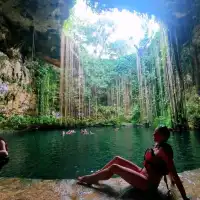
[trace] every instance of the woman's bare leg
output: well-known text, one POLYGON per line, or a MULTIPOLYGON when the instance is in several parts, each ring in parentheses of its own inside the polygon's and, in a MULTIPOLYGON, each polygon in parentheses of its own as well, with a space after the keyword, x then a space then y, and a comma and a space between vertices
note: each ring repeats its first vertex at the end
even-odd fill
POLYGON ((123 158, 119 156, 115 156, 117 157, 113 157, 115 158, 113 159, 108 163, 101 169, 98 171, 101 171, 105 169, 106 169, 114 164, 120 165, 120 166, 128 168, 133 170, 137 172, 140 172, 141 170, 142 169, 130 161, 123 158))
POLYGON ((98 183, 98 181, 103 180, 107 180, 111 178, 114 174, 118 175, 127 182, 133 186, 139 189, 145 190, 148 189, 148 178, 143 175, 139 173, 134 170, 128 169, 130 168, 123 167, 119 165, 115 164, 114 164, 109 167, 105 169, 91 175, 84 176, 79 178, 80 183, 81 182, 84 182, 89 184, 98 183))

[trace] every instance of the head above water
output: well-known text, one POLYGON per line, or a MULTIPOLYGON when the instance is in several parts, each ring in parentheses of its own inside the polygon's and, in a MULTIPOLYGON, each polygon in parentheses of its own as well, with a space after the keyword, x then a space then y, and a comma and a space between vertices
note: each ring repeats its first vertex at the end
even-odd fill
POLYGON ((154 141, 158 143, 165 142, 169 139, 170 135, 170 133, 169 129, 165 126, 160 126, 156 128, 153 135, 154 137, 154 141))

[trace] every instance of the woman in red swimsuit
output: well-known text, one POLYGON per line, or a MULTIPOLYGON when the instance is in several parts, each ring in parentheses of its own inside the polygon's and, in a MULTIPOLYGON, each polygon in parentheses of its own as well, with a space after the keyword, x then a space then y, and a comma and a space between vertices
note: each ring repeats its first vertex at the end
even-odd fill
POLYGON ((139 167, 133 163, 118 156, 105 165, 102 169, 90 175, 83 176, 78 178, 78 183, 94 184, 101 180, 107 180, 111 178, 114 174, 118 175, 131 185, 137 188, 145 191, 154 188, 158 188, 159 184, 161 180, 164 175, 168 174, 173 181, 177 186, 184 200, 188 200, 185 190, 179 177, 176 170, 173 159, 173 153, 172 149, 170 145, 166 143, 170 136, 170 133, 167 127, 160 127, 155 130, 153 136, 154 136, 155 146, 151 149, 147 150, 144 157, 144 168, 139 167))

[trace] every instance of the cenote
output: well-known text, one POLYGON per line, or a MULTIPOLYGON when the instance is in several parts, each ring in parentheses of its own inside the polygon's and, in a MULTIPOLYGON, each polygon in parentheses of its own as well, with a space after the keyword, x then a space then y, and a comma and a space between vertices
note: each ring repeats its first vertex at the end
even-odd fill
MULTIPOLYGON (((119 155, 134 162, 138 165, 142 166, 144 150, 153 144, 152 137, 152 129, 126 127, 121 128, 116 132, 113 128, 109 127, 110 128, 92 128, 93 135, 81 135, 79 130, 73 135, 68 135, 62 136, 62 131, 49 131, 39 132, 41 131, 19 134, 7 134, 1 135, 9 142, 10 162, 1 170, 0 175, 2 177, 14 177, 48 179, 70 179, 75 178, 80 175, 88 174, 104 166, 104 164, 114 157, 115 155, 119 155)), ((173 146, 175 162, 178 172, 199 168, 200 164, 200 134, 193 132, 186 132, 181 134, 177 133, 172 134, 169 143, 173 146)))

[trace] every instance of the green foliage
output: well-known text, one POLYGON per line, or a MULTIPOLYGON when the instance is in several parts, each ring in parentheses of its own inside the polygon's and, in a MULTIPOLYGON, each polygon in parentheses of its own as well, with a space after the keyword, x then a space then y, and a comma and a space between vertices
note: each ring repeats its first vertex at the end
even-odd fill
MULTIPOLYGON (((169 65, 167 57, 170 52, 173 62, 174 52, 172 51, 168 52, 168 47, 166 33, 162 30, 156 33, 152 37, 148 28, 148 17, 144 14, 144 21, 142 25, 145 31, 145 37, 141 40, 137 49, 137 56, 132 50, 133 38, 127 38, 127 40, 121 40, 113 41, 111 36, 116 27, 112 20, 105 17, 100 18, 92 23, 75 17, 72 9, 70 18, 65 22, 63 27, 65 34, 69 36, 77 43, 80 48, 80 59, 84 72, 84 94, 85 104, 90 104, 90 117, 80 119, 69 117, 61 120, 65 126, 72 127, 83 126, 119 125, 123 122, 131 120, 128 113, 125 117, 126 100, 125 96, 131 95, 131 103, 133 107, 129 109, 132 111, 131 122, 135 124, 150 122, 155 127, 161 125, 165 125, 171 128, 171 116, 175 109, 170 108, 170 104, 169 93, 173 91, 172 97, 179 94, 184 91, 179 91, 180 86, 172 86, 178 91, 174 91, 167 85, 166 80, 171 78, 174 85, 182 84, 176 68, 173 63, 169 73, 169 65), (130 90, 131 94, 127 94, 122 90, 130 90), (131 84, 130 88, 126 89, 126 85, 131 84)), ((59 125, 60 121, 58 118, 51 116, 52 112, 59 110, 58 94, 59 88, 59 75, 53 67, 40 61, 36 61, 30 66, 26 66, 33 71, 35 89, 34 91, 37 97, 37 111, 38 117, 24 116, 12 116, 8 118, 0 116, 0 125, 18 128, 36 124, 51 124, 59 125)), ((200 100, 195 89, 191 92, 190 88, 186 93, 186 101, 187 115, 190 127, 195 128, 200 128, 200 100)), ((194 50, 192 46, 188 45, 182 48, 180 52, 181 70, 184 76, 187 87, 191 87, 195 82, 192 78, 195 72, 193 64, 194 60, 193 58, 194 50)), ((177 102, 184 101, 175 97, 174 107, 179 110, 179 106, 177 102)), ((199 38, 195 29, 193 44, 199 38)), ((33 86, 25 86, 26 91, 31 91, 33 86)))
MULTIPOLYGON (((139 89, 137 65, 137 59, 135 53, 130 54, 130 52, 134 52, 133 42, 134 38, 130 37, 125 40, 118 40, 114 41, 111 39, 116 27, 115 22, 108 18, 104 17, 100 17, 91 24, 88 20, 84 21, 72 14, 70 20, 64 25, 64 31, 79 44, 81 49, 80 56, 83 65, 85 77, 85 99, 90 102, 92 114, 97 120, 108 120, 113 117, 117 117, 117 119, 126 121, 131 120, 135 123, 142 123, 142 120, 149 121, 148 117, 144 118, 139 110, 144 108, 134 107, 132 117, 128 116, 132 109, 130 108, 129 114, 126 109, 126 99, 128 95, 132 96, 130 104, 135 105, 135 102, 139 102, 138 95, 139 97, 139 89), (131 87, 129 88, 130 94, 127 91, 127 87, 131 82, 131 87), (112 104, 112 108, 108 106, 112 104), (127 116, 124 115, 125 111, 127 116), (90 48, 90 54, 88 51, 90 48)), ((139 52, 142 56, 141 60, 142 68, 143 80, 146 79, 148 85, 155 84, 156 76, 155 72, 157 67, 163 67, 161 66, 155 66, 156 55, 155 53, 155 46, 159 46, 160 36, 159 34, 155 35, 149 32, 148 26, 149 20, 148 15, 140 15, 143 19, 142 25, 145 31, 145 36, 138 47, 139 52)), ((158 95, 156 102, 165 95, 158 95)), ((161 56, 164 58, 167 54, 164 50, 161 56)), ((161 82, 164 82, 163 75, 161 82)), ((163 87, 162 83, 159 87, 163 87)), ((161 104, 158 108, 162 108, 161 104)))
POLYGON ((122 56, 118 59, 116 61, 116 66, 115 70, 118 75, 123 76, 130 76, 132 79, 134 74, 135 75, 137 74, 136 65, 136 56, 135 54, 131 54, 131 55, 122 56))
POLYGON ((0 116, 0 124, 4 122, 3 121, 5 120, 5 118, 1 113, 0 116))
POLYGON ((194 87, 186 91, 186 101, 187 115, 188 119, 189 127, 193 129, 200 129, 200 98, 198 94, 196 94, 196 88, 194 87))
POLYGON ((132 123, 135 124, 139 124, 140 122, 140 108, 138 104, 137 104, 135 105, 134 105, 132 113, 133 113, 132 116, 132 123))
POLYGON ((1 127, 12 127, 14 129, 22 129, 28 127, 32 125, 58 125, 59 123, 59 119, 54 117, 55 116, 34 116, 36 117, 31 116, 13 115, 7 118, 3 118, 5 119, 0 123, 1 127))
POLYGON ((114 126, 118 125, 118 127, 122 123, 119 118, 115 117, 111 117, 110 119, 102 118, 97 119, 92 117, 90 118, 76 119, 71 117, 69 118, 62 119, 64 123, 60 125, 60 119, 53 116, 26 116, 18 115, 14 115, 7 118, 1 117, 0 120, 0 127, 5 129, 7 128, 11 128, 15 130, 22 129, 24 129, 28 127, 34 126, 51 125, 59 126, 63 125, 67 127, 74 127, 72 128, 79 127, 98 126, 114 126))
POLYGON ((171 117, 169 116, 158 116, 160 117, 156 117, 153 122, 153 127, 155 127, 155 128, 162 125, 163 126, 172 127, 171 121, 171 117))
POLYGON ((112 117, 117 115, 117 112, 115 107, 109 106, 99 106, 97 110, 97 111, 99 115, 99 117, 103 117, 103 116, 107 119, 113 118, 112 117))
POLYGON ((59 81, 59 75, 58 73, 52 66, 40 61, 39 60, 36 64, 35 62, 34 70, 34 74, 35 80, 34 78, 36 90, 35 92, 37 96, 37 113, 40 115, 50 115, 52 111, 55 111, 59 109, 58 101, 59 81))

